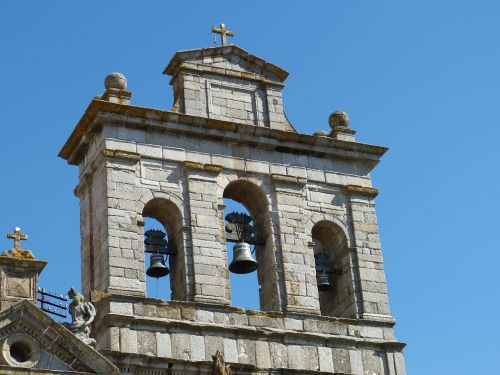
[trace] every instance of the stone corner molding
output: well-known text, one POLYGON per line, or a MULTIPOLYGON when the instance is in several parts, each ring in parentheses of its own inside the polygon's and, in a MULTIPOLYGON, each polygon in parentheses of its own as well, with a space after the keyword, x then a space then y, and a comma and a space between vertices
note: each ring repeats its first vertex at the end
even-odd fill
POLYGON ((197 162, 189 161, 183 161, 182 164, 183 168, 187 170, 199 171, 210 172, 208 173, 219 174, 223 169, 224 168, 220 165, 212 164, 205 164, 197 162))
POLYGON ((345 188, 348 193, 352 195, 360 195, 367 196, 373 198, 374 198, 379 194, 379 190, 375 188, 359 186, 360 185, 346 185, 345 188))
POLYGON ((128 160, 136 162, 140 162, 141 156, 139 153, 121 150, 113 149, 103 149, 101 153, 104 157, 128 160))

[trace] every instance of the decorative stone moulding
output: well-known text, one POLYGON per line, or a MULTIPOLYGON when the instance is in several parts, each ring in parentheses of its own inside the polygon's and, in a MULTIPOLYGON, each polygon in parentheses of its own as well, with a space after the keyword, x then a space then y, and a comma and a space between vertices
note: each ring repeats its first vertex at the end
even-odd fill
POLYGON ((379 191, 378 189, 369 187, 364 187, 357 185, 346 185, 345 188, 349 194, 354 195, 361 195, 370 197, 374 198, 378 195, 379 191))
POLYGON ((1 360, 4 364, 15 367, 32 368, 36 366, 40 358, 40 348, 37 342, 30 336, 21 333, 17 333, 11 335, 4 339, 1 345, 1 353, 0 351, 1 360))
POLYGON ((184 161, 183 160, 182 165, 186 170, 193 170, 209 172, 211 173, 218 174, 222 171, 223 167, 219 165, 213 164, 205 164, 197 162, 189 161, 184 161))
POLYGON ((112 158, 129 160, 138 162, 141 158, 141 156, 139 153, 121 150, 109 149, 105 149, 103 150, 102 151, 102 155, 106 156, 104 157, 112 158))

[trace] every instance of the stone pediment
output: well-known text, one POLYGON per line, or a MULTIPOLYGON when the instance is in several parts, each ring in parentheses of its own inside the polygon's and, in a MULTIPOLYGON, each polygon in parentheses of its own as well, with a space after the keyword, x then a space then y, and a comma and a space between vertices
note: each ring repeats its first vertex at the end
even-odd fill
POLYGON ((174 103, 172 111, 196 116, 232 122, 265 127, 272 129, 296 132, 284 113, 282 93, 285 79, 289 75, 286 71, 234 45, 216 47, 176 52, 163 73, 172 76, 171 83, 174 90, 174 103))
POLYGON ((235 45, 229 45, 227 46, 217 47, 180 51, 175 54, 165 69, 163 73, 174 77, 180 68, 184 68, 210 72, 215 74, 228 75, 232 73, 239 74, 245 73, 244 78, 262 80, 282 84, 288 75, 288 72, 277 66, 249 53, 243 49, 235 45))
POLYGON ((118 374, 118 369, 109 361, 91 347, 85 344, 60 324, 29 302, 23 301, 0 313, 0 373, 34 373, 67 374, 76 372, 87 374, 118 374))

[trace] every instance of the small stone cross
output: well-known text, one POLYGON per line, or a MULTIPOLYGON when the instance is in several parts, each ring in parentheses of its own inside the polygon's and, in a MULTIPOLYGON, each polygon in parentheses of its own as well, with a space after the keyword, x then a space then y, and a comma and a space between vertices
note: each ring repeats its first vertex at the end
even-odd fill
POLYGON ((215 27, 217 26, 212 26, 212 33, 216 33, 221 35, 221 44, 222 46, 226 46, 227 45, 226 36, 234 37, 234 32, 230 31, 226 29, 224 24, 220 23, 220 28, 215 27))
POLYGON ((14 241, 14 248, 12 249, 19 250, 20 250, 20 241, 22 240, 26 240, 28 239, 28 235, 24 234, 21 233, 21 229, 19 227, 15 227, 14 231, 13 233, 9 233, 7 234, 7 238, 15 240, 14 241))

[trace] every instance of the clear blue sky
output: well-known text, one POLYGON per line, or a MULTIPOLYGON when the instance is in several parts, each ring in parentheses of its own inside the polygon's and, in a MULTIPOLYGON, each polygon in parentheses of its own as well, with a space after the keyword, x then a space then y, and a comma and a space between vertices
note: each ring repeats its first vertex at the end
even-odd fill
MULTIPOLYGON (((41 285, 64 293, 71 285, 79 286, 79 204, 72 191, 77 182, 77 168, 68 165, 56 155, 93 96, 102 92, 105 74, 118 70, 127 76, 135 105, 168 109, 172 103, 171 87, 161 72, 175 51, 213 45, 210 26, 223 22, 236 33, 233 43, 290 71, 284 98, 287 115, 300 132, 308 133, 327 128, 327 116, 334 110, 345 110, 350 116, 359 141, 391 147, 374 173, 374 185, 382 190, 377 205, 392 313, 398 321, 396 332, 398 339, 408 343, 405 354, 409 374, 500 374, 498 349, 499 323, 499 246, 496 235, 499 231, 499 141, 498 112, 500 97, 500 3, 496 1, 425 0, 415 1, 325 1, 306 6, 304 2, 255 0, 250 2, 204 1, 169 2, 163 1, 30 1, 2 1, 0 5, 0 106, 2 174, 0 188, 0 233, 8 233, 16 224, 31 236, 26 246, 38 257, 50 261, 41 278, 41 285)), ((0 249, 8 249, 11 243, 1 234, 0 249)))

